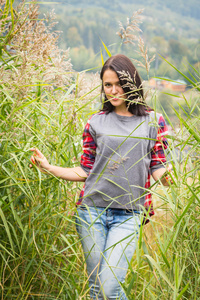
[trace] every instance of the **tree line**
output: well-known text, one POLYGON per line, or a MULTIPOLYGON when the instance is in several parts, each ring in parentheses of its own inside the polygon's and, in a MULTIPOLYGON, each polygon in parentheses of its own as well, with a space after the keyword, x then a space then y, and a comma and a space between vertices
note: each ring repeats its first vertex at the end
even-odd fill
MULTIPOLYGON (((197 0, 193 0, 188 3, 178 0, 178 5, 170 0, 162 1, 143 0, 139 2, 127 0, 126 3, 120 3, 116 0, 112 1, 112 5, 106 1, 89 1, 91 0, 73 1, 71 0, 66 3, 65 1, 58 1, 55 6, 53 1, 40 5, 41 17, 52 9, 55 10, 57 24, 54 26, 53 30, 62 32, 59 41, 59 46, 63 49, 70 49, 70 54, 71 60, 74 70, 79 71, 88 69, 92 69, 101 65, 101 61, 100 54, 102 50, 105 53, 102 41, 108 48, 112 54, 123 53, 134 59, 140 60, 140 56, 138 53, 137 45, 124 45, 116 33, 119 29, 119 20, 126 26, 127 18, 131 17, 132 13, 140 8, 145 9, 141 16, 142 23, 140 25, 142 37, 149 50, 149 55, 156 55, 154 62, 152 62, 149 76, 168 77, 172 79, 178 79, 175 71, 165 64, 162 57, 168 60, 178 68, 189 76, 188 65, 197 68, 200 60, 198 52, 199 46, 199 35, 200 31, 196 14, 199 16, 199 7, 197 0)), ((147 80, 146 71, 141 69, 140 72, 143 78, 147 80)))

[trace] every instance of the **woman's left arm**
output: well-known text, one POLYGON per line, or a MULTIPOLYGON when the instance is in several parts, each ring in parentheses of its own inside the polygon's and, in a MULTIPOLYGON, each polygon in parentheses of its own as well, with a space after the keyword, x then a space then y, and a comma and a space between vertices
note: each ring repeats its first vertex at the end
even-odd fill
POLYGON ((158 122, 159 127, 158 129, 156 142, 151 152, 151 162, 150 166, 152 171, 152 176, 155 181, 160 180, 163 185, 168 186, 169 182, 173 183, 170 175, 169 174, 171 168, 166 166, 166 161, 165 150, 166 150, 168 146, 168 142, 167 141, 166 136, 168 133, 168 129, 164 119, 162 115, 160 115, 158 122))

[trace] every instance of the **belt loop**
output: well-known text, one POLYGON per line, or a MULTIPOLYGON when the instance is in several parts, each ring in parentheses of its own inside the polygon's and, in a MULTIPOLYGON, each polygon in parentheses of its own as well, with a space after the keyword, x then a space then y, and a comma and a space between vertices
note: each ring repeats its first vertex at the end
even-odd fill
POLYGON ((133 213, 135 211, 132 209, 125 209, 125 213, 133 213))

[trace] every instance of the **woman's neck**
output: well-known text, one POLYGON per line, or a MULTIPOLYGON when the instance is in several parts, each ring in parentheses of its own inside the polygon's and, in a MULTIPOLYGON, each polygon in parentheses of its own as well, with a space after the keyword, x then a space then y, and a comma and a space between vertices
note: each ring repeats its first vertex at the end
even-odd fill
POLYGON ((123 116, 130 116, 130 117, 134 115, 126 109, 128 108, 121 110, 123 109, 119 109, 115 108, 114 111, 116 114, 123 116))

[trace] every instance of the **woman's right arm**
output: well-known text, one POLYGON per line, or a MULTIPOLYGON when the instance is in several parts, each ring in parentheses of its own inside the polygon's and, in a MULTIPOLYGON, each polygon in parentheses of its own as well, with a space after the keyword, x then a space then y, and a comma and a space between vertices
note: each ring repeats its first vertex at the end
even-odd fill
POLYGON ((86 180, 87 176, 86 172, 79 166, 77 167, 71 168, 67 168, 56 166, 50 165, 48 161, 44 155, 36 148, 32 148, 29 150, 33 152, 33 155, 31 156, 31 160, 33 164, 34 164, 39 168, 41 172, 47 173, 59 178, 69 181, 78 181, 83 182, 86 180))

